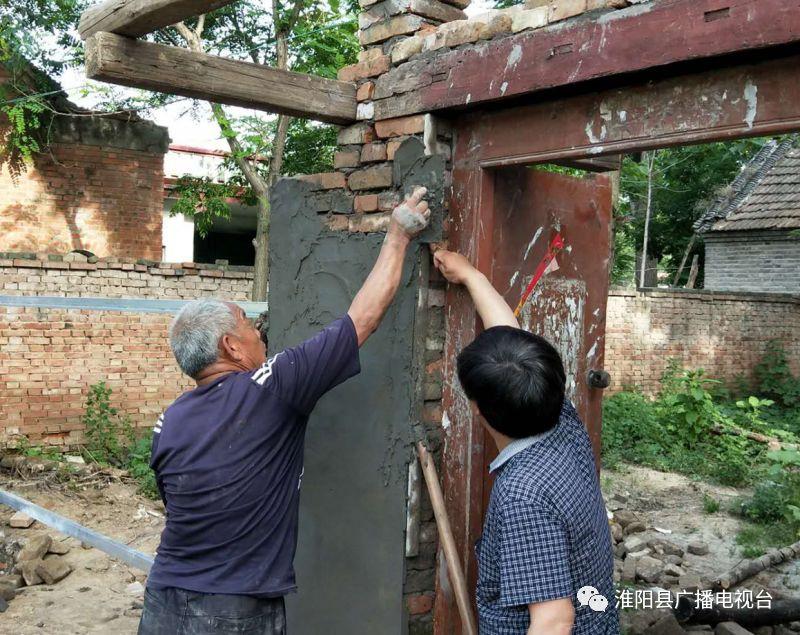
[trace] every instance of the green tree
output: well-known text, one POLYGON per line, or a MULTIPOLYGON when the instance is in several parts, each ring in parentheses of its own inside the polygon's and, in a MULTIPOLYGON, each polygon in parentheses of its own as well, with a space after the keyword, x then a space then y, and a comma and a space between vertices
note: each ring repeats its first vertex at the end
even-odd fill
POLYGON ((43 72, 37 70, 36 65, 50 73, 57 73, 81 57, 80 48, 70 29, 87 3, 82 0, 16 0, 12 2, 0 3, 0 71, 5 78, 0 85, 0 119, 4 124, 0 129, 0 168, 5 164, 13 177, 18 176, 35 155, 47 145, 46 132, 53 108, 52 103, 64 99, 59 86, 43 72))
MULTIPOLYGON (((642 250, 646 225, 648 229, 647 253, 665 263, 672 274, 677 267, 689 242, 694 234, 693 224, 706 210, 719 190, 729 184, 768 139, 743 139, 734 141, 663 149, 646 153, 641 157, 626 156, 623 161, 620 180, 621 196, 614 215, 618 218, 616 244, 622 244, 630 252, 631 246, 638 252, 642 250), (646 223, 648 204, 648 182, 652 187, 650 199, 650 222, 646 223)), ((618 279, 631 279, 632 258, 624 263, 628 269, 615 271, 618 279)))

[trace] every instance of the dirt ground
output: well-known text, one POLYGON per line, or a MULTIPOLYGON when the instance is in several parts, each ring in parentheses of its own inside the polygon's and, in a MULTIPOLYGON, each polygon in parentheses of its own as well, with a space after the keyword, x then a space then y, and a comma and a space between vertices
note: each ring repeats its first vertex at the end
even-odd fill
MULTIPOLYGON (((137 580, 144 584, 145 574, 112 559, 99 550, 82 548, 80 542, 53 531, 37 522, 27 529, 11 529, 6 522, 14 511, 0 504, 0 519, 6 539, 24 540, 37 533, 47 533, 57 540, 64 540, 72 548, 64 557, 73 568, 73 572, 54 586, 38 585, 21 589, 17 597, 10 602, 8 610, 0 616, 0 633, 10 635, 135 634, 138 626, 142 596, 128 591, 128 585, 137 580)), ((48 487, 42 488, 41 481, 2 478, 0 487, 146 553, 154 554, 164 524, 163 511, 160 505, 137 494, 134 485, 114 483, 81 491, 48 487)))
MULTIPOLYGON (((691 480, 680 474, 659 472, 645 467, 626 465, 617 470, 603 472, 601 479, 606 500, 617 494, 627 499, 623 507, 637 513, 648 527, 645 537, 660 537, 672 541, 685 549, 690 541, 701 540, 709 545, 709 555, 695 556, 687 552, 684 559, 685 567, 707 580, 713 580, 742 562, 741 548, 736 544, 736 537, 745 524, 742 518, 728 512, 737 501, 750 495, 751 491, 691 480), (704 498, 706 494, 720 503, 719 511, 709 515, 704 509, 704 498), (667 530, 669 534, 657 532, 656 528, 667 530)), ((752 578, 747 582, 759 584, 781 596, 797 598, 800 593, 800 560, 782 564, 752 578)))
MULTIPOLYGON (((13 510, 0 506, 0 528, 8 539, 23 541, 38 533, 49 533, 55 540, 65 540, 72 548, 65 557, 75 570, 54 586, 40 585, 24 588, 0 617, 0 633, 9 635, 132 634, 136 632, 141 609, 141 595, 127 590, 133 581, 145 582, 144 574, 110 558, 96 549, 84 549, 78 542, 36 523, 30 529, 12 529, 6 524, 13 510)), ((708 543, 711 553, 703 557, 686 554, 685 565, 707 579, 734 567, 741 559, 735 538, 742 521, 726 512, 730 501, 747 492, 693 481, 679 475, 663 473, 640 467, 626 466, 619 470, 603 472, 602 481, 607 500, 614 494, 626 499, 625 508, 638 513, 647 522, 648 532, 668 539, 684 547, 691 540, 699 539, 708 543), (721 503, 720 511, 710 515, 703 511, 703 494, 711 495, 721 503), (672 533, 659 534, 655 527, 672 533)), ((154 553, 164 523, 162 506, 137 494, 133 485, 116 483, 79 489, 47 484, 40 479, 11 479, 6 472, 0 476, 0 487, 147 553, 154 553)), ((756 581, 783 594, 796 597, 800 582, 800 564, 794 561, 759 576, 756 581)))

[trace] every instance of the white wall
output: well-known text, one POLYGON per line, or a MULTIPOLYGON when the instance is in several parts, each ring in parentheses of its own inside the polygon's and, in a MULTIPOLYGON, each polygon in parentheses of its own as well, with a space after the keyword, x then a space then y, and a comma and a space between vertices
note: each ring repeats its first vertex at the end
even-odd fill
POLYGON ((175 201, 166 198, 164 204, 162 239, 162 260, 167 263, 194 262, 194 224, 193 219, 187 218, 181 214, 172 216, 168 213, 175 201))

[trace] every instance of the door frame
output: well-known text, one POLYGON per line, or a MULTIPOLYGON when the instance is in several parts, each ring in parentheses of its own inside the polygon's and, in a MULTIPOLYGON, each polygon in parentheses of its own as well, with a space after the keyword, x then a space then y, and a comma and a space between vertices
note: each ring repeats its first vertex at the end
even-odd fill
MULTIPOLYGON (((504 166, 590 159, 627 152, 632 153, 659 148, 800 131, 800 54, 793 50, 759 62, 736 65, 729 60, 720 60, 720 67, 597 92, 569 95, 511 108, 472 112, 453 121, 454 139, 452 185, 448 223, 449 247, 464 254, 485 274, 491 274, 491 237, 494 229, 494 169, 504 166)), ((472 302, 464 290, 451 285, 446 294, 446 333, 444 359, 443 410, 449 420, 442 458, 442 477, 446 506, 470 589, 474 589, 477 575, 472 546, 481 533, 486 453, 483 428, 473 415, 470 404, 458 388, 455 363, 458 352, 477 335, 479 326, 472 302)), ((462 632, 454 597, 443 567, 439 567, 434 614, 435 633, 439 635, 462 632)))

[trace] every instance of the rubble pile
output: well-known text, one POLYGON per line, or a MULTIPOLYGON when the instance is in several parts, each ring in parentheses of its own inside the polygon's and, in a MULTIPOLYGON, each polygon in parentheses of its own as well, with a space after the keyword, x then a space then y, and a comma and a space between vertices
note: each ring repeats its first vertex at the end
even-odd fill
MULTIPOLYGON (((29 536, 21 540, 7 539, 5 533, 0 530, 0 612, 5 612, 8 607, 8 602, 13 600, 22 588, 42 584, 53 585, 61 581, 72 572, 72 567, 64 557, 71 549, 65 543, 49 535, 32 530, 29 536)), ((9 526, 16 529, 29 530, 33 525, 35 520, 17 511, 9 520, 9 526)))
MULTIPOLYGON (((720 635, 789 635, 800 632, 800 621, 766 626, 749 626, 730 621, 722 621, 712 624, 680 623, 676 609, 680 597, 685 602, 699 602, 701 598, 718 598, 715 581, 705 578, 695 569, 700 559, 709 556, 709 546, 705 541, 674 536, 669 529, 649 526, 643 516, 626 508, 627 496, 618 493, 606 500, 614 551, 614 578, 618 591, 618 604, 623 633, 630 635, 685 635, 702 633, 720 635)), ((761 608, 761 601, 782 599, 780 593, 752 581, 738 589, 731 589, 730 598, 743 596, 753 602, 753 608, 761 608), (755 606, 755 598, 759 598, 759 607, 755 606)))

